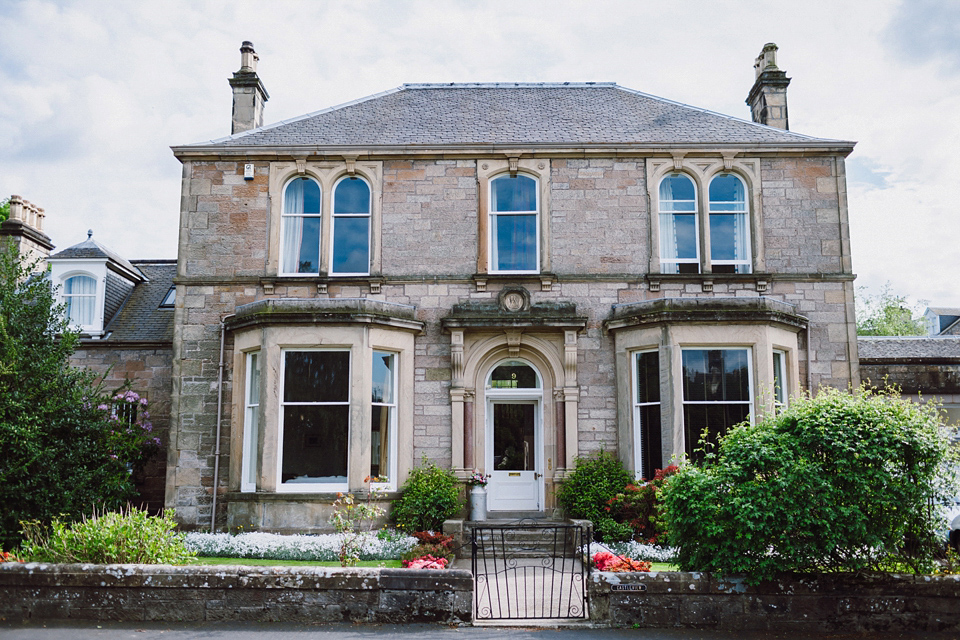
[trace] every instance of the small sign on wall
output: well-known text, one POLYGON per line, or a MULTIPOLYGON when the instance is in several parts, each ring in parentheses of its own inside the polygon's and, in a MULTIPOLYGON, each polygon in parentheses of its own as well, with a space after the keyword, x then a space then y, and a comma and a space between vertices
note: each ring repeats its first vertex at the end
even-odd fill
POLYGON ((645 592, 647 589, 647 585, 643 584, 620 584, 616 585, 612 585, 611 590, 615 592, 645 592))

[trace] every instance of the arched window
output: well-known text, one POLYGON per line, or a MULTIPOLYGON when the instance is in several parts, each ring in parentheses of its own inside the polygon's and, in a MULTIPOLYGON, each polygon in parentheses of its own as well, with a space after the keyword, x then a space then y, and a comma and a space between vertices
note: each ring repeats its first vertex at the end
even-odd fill
POLYGON ((534 273, 539 272, 539 223, 538 219, 539 205, 539 191, 537 181, 529 176, 518 174, 500 176, 490 182, 489 228, 490 240, 491 272, 534 273))
POLYGON ((709 210, 711 269, 714 273, 751 273, 750 233, 746 201, 746 191, 743 181, 735 174, 719 174, 712 179, 709 186, 709 210))
POLYGON ((284 192, 282 222, 281 274, 319 274, 320 264, 321 212, 321 191, 319 185, 309 177, 298 177, 289 182, 284 192))
POLYGON ((700 267, 696 188, 690 177, 680 173, 672 173, 662 178, 659 188, 660 256, 662 273, 699 273, 700 267))
POLYGON ((537 389, 541 388, 539 376, 536 370, 526 362, 519 360, 508 360, 500 364, 493 369, 490 376, 489 387, 493 389, 537 389))
POLYGON ((65 279, 63 287, 63 296, 66 307, 66 314, 71 323, 84 327, 89 327, 94 324, 97 294, 96 289, 96 279, 87 275, 75 275, 65 279))
POLYGON ((340 180, 334 188, 333 211, 333 233, 331 273, 335 275, 368 275, 370 268, 370 230, 371 190, 366 181, 358 177, 350 176, 340 180))

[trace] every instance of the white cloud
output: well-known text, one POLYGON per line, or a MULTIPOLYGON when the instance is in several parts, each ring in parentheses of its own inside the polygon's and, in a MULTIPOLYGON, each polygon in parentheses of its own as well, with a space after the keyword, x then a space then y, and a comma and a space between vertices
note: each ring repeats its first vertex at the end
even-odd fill
POLYGON ((48 231, 60 248, 83 240, 90 226, 99 240, 131 257, 175 257, 181 169, 168 147, 228 135, 232 96, 226 78, 239 67, 239 42, 252 39, 261 57, 259 72, 271 96, 265 113, 271 123, 411 82, 496 81, 616 81, 627 87, 743 118, 750 117, 744 99, 753 81, 752 60, 766 41, 780 45, 779 63, 793 79, 789 92, 791 127, 800 133, 859 141, 850 161, 849 196, 854 268, 871 289, 890 279, 896 292, 944 305, 960 305, 960 289, 954 285, 949 266, 958 263, 958 226, 954 220, 956 176, 960 174, 960 50, 956 4, 931 0, 899 4, 891 1, 776 3, 759 12, 754 5, 730 1, 666 3, 607 0, 511 1, 371 0, 349 3, 166 0, 162 3, 121 3, 99 0, 57 2, 28 0, 0 4, 0 87, 0 194, 17 193, 47 208, 48 231))

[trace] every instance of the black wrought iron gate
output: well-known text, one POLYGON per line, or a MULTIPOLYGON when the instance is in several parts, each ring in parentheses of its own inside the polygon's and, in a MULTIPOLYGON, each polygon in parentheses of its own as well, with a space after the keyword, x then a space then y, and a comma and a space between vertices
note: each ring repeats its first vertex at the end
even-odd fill
POLYGON ((475 584, 475 620, 553 619, 586 619, 590 616, 587 592, 589 564, 582 561, 588 556, 592 532, 589 526, 555 523, 522 523, 509 525, 474 527, 472 538, 472 567, 475 584))

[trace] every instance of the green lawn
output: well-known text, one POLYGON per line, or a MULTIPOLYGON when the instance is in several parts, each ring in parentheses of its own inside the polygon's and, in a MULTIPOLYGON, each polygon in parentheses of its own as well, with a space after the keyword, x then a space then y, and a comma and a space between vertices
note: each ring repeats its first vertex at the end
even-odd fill
MULTIPOLYGON (((329 567, 340 567, 340 562, 334 562, 260 559, 219 557, 197 557, 195 564, 206 565, 230 565, 253 566, 306 566, 329 567)), ((401 568, 401 560, 384 560, 380 561, 359 561, 356 567, 370 567, 401 568)))
POLYGON ((673 564, 660 562, 652 562, 651 571, 679 571, 678 566, 673 564))

